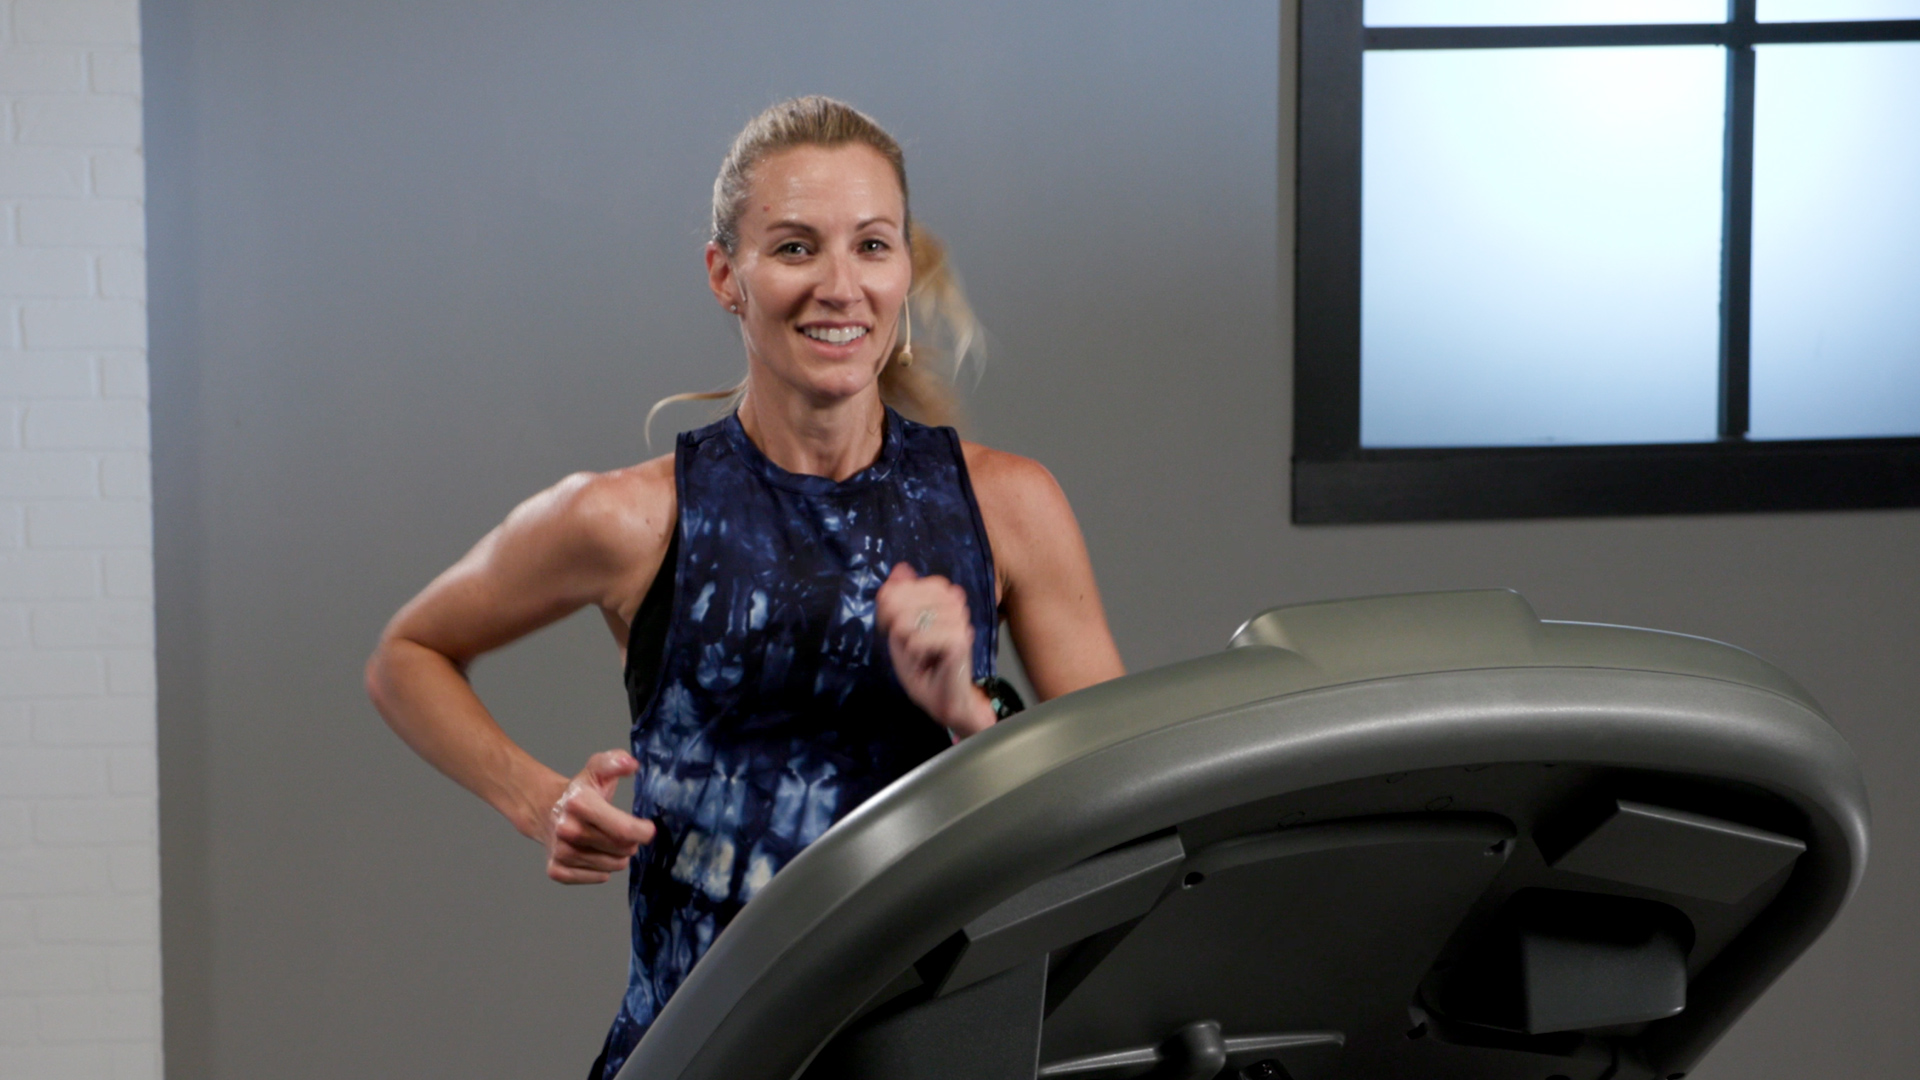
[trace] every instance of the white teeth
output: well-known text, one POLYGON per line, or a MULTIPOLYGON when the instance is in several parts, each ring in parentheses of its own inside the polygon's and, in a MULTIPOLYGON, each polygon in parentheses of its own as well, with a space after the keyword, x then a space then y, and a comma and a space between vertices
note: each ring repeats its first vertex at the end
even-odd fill
POLYGON ((803 333, 814 339, 829 343, 840 344, 855 340, 866 335, 869 331, 863 327, 846 327, 826 328, 810 327, 803 329, 803 333))

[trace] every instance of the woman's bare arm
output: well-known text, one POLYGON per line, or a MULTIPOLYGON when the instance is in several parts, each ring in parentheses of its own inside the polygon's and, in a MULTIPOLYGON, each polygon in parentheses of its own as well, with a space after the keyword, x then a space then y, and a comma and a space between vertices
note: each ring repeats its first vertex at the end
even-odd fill
POLYGON ((968 443, 965 447, 968 466, 992 547, 1001 589, 1000 602, 1027 675, 1042 701, 1123 675, 1124 667, 1111 636, 1082 534, 1061 487, 1046 469, 1030 459, 968 443))
POLYGON ((367 666, 367 687, 374 704, 396 733, 427 761, 499 810, 520 831, 549 845, 549 874, 563 881, 599 881, 623 865, 634 845, 651 839, 651 827, 605 802, 618 778, 637 767, 623 751, 599 755, 572 781, 531 757, 508 737, 471 689, 464 673, 474 659, 592 604, 623 622, 629 618, 660 565, 676 515, 670 457, 613 473, 573 476, 522 504, 468 553, 399 611, 386 628, 367 666))

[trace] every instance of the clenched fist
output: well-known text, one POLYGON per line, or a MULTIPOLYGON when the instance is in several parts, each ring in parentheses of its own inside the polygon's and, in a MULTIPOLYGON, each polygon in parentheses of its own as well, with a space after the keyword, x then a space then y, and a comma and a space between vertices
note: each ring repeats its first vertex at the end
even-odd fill
POLYGON ((626 866, 641 845, 652 842, 656 829, 652 822, 623 811, 610 802, 620 778, 638 773, 640 763, 626 751, 610 750, 593 755, 551 806, 544 841, 548 852, 547 875, 555 881, 568 884, 601 883, 626 866))
POLYGON ((911 699, 958 738, 964 738, 991 726, 996 719, 992 707, 975 683, 972 662, 974 635, 965 589, 940 576, 921 576, 905 562, 896 565, 876 595, 876 623, 887 639, 896 675, 911 699))

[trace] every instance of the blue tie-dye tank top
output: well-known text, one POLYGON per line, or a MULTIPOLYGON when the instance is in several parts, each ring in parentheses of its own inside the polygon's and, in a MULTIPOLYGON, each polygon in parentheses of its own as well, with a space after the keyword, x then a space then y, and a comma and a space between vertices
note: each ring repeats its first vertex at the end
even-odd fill
POLYGON ((735 416, 680 436, 675 455, 680 518, 671 550, 671 600, 661 603, 659 582, 635 621, 628 661, 633 753, 640 762, 633 811, 658 825, 657 839, 634 858, 630 884, 632 948, 628 990, 603 1050, 602 1077, 611 1079, 670 995, 733 916, 788 860, 871 795, 951 744, 949 734, 909 700, 893 674, 886 639, 875 628, 874 595, 896 562, 945 577, 965 588, 975 632, 975 675, 993 675, 997 625, 991 555, 958 440, 952 429, 923 426, 886 411, 881 454, 872 466, 843 481, 785 472, 753 445, 735 416), (646 623, 665 620, 664 643, 646 643, 646 623))

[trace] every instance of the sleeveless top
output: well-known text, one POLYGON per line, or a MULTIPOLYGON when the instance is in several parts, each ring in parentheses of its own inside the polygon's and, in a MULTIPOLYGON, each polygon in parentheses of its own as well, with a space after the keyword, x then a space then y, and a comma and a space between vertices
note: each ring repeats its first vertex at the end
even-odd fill
POLYGON ((844 481, 786 472, 764 456, 733 416, 678 437, 675 467, 680 516, 667 559, 633 623, 626 673, 632 717, 632 752, 640 763, 632 812, 657 824, 656 839, 634 857, 629 885, 633 940, 628 989, 603 1050, 601 1077, 611 1080, 660 1009, 731 918, 787 861, 871 795, 951 744, 949 734, 908 698, 893 673, 886 637, 875 626, 875 594, 897 562, 964 587, 973 624, 975 676, 994 675, 997 623, 991 552, 955 431, 916 424, 886 410, 881 453, 873 465, 844 481))

